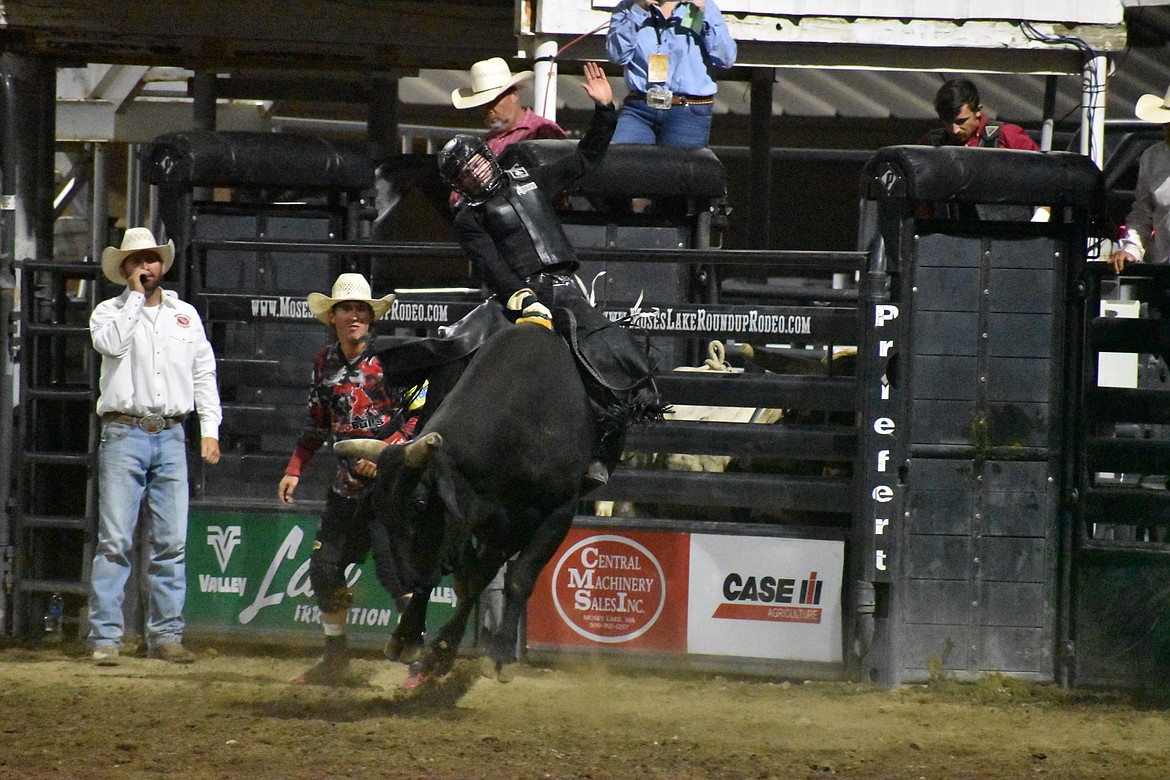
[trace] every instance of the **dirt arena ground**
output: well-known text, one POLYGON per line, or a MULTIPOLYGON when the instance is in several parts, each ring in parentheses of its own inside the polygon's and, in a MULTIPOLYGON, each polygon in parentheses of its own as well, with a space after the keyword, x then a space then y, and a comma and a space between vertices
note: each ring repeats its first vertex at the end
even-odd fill
POLYGON ((286 682, 313 660, 307 652, 268 647, 232 648, 191 643, 200 660, 187 667, 134 657, 113 668, 94 668, 80 647, 0 647, 0 778, 544 778, 981 778, 1164 778, 1170 775, 1170 703, 1111 694, 1068 691, 995 677, 970 685, 945 680, 891 691, 855 684, 640 672, 581 665, 521 666, 509 685, 481 678, 473 661, 460 661, 452 675, 431 688, 405 695, 398 689, 406 670, 367 652, 355 660, 351 684, 333 689, 294 686, 286 682))

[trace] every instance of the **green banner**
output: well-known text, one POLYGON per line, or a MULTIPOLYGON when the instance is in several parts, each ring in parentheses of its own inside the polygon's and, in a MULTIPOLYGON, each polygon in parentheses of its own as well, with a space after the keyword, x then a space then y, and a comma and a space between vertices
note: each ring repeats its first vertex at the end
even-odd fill
MULTIPOLYGON (((185 614, 189 630, 212 633, 253 634, 257 640, 300 635, 319 639, 323 632, 307 570, 316 532, 317 517, 286 512, 194 511, 190 515, 187 546, 187 594, 185 614)), ((346 576, 354 598, 347 616, 348 632, 353 638, 385 641, 399 622, 393 601, 376 579, 370 557, 364 563, 347 568, 346 576)), ((432 593, 427 619, 428 633, 442 624, 453 613, 456 597, 447 577, 432 593)))

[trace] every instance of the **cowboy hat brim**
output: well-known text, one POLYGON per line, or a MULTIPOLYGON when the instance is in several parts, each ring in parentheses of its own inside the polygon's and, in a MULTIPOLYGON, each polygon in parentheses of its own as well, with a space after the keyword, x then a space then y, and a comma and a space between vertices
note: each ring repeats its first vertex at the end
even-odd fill
POLYGON ((483 105, 490 102, 507 90, 519 84, 530 81, 534 78, 534 71, 526 71, 515 75, 502 85, 478 92, 473 91, 468 88, 461 88, 453 90, 451 94, 452 103, 456 109, 464 109, 483 105))
POLYGON ((394 294, 389 294, 379 299, 371 299, 348 297, 333 298, 324 294, 314 292, 307 295, 307 302, 311 313, 320 321, 326 325, 330 324, 329 316, 334 305, 341 302, 350 301, 358 301, 369 304, 373 311, 373 320, 379 320, 384 317, 391 307, 396 297, 394 294))
POLYGON ((116 284, 127 284, 127 279, 122 275, 121 266, 126 257, 137 252, 152 251, 156 253, 162 261, 162 274, 166 274, 172 266, 174 259, 174 241, 169 239, 166 244, 153 247, 145 247, 125 250, 113 247, 107 247, 102 251, 101 262, 102 269, 106 278, 116 284))
POLYGON ((1135 114, 1140 120, 1161 124, 1170 123, 1170 110, 1167 106, 1164 97, 1152 94, 1145 94, 1138 99, 1135 106, 1135 114))

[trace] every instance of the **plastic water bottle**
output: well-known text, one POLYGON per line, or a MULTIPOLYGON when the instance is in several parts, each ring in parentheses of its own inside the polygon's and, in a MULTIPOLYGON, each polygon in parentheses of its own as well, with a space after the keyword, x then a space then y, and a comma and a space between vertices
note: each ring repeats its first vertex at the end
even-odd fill
POLYGON ((64 601, 62 595, 58 592, 54 592, 51 596, 44 617, 44 630, 47 637, 59 638, 62 632, 64 611, 64 601))

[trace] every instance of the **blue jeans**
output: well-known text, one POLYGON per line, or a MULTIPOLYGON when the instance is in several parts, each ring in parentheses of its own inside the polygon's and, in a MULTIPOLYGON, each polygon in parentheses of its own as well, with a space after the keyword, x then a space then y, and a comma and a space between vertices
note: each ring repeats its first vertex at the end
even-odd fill
POLYGON ((668 109, 655 109, 648 107, 644 99, 632 100, 627 99, 620 110, 612 143, 623 144, 653 144, 693 148, 707 147, 712 117, 712 104, 688 105, 676 105, 668 109))
POLYGON ((183 610, 186 588, 185 557, 189 498, 185 435, 181 424, 153 435, 125 423, 104 422, 99 453, 99 526, 89 594, 90 643, 93 647, 119 644, 123 635, 123 593, 130 574, 135 532, 144 498, 150 553, 148 570, 149 594, 146 635, 148 649, 181 641, 184 627, 183 610))

